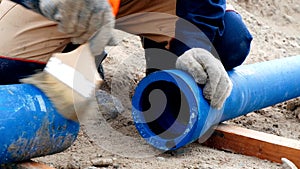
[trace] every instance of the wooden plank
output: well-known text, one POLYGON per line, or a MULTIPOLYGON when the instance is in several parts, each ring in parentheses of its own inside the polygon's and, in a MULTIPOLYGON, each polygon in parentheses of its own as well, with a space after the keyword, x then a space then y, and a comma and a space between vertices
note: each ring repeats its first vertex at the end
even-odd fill
POLYGON ((207 141, 201 144, 206 146, 222 150, 228 151, 245 155, 257 157, 261 159, 265 159, 274 162, 281 163, 281 158, 286 158, 293 162, 300 169, 300 141, 277 136, 275 135, 265 133, 256 131, 234 126, 222 124, 217 127, 217 128, 211 137, 207 141))
POLYGON ((45 164, 32 161, 29 161, 27 162, 18 163, 10 164, 1 165, 0 168, 13 169, 55 169, 55 168, 48 166, 45 164))
POLYGON ((55 168, 48 166, 45 164, 31 161, 29 162, 27 162, 19 164, 19 166, 20 166, 25 169, 55 169, 55 168))

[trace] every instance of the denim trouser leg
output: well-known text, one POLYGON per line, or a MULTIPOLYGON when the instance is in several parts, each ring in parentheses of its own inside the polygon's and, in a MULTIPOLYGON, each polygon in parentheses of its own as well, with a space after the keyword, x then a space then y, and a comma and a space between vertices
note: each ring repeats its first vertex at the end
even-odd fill
MULTIPOLYGON (((252 37, 246 26, 243 21, 240 15, 234 11, 226 11, 224 18, 224 29, 221 35, 217 34, 214 38, 213 43, 212 43, 216 51, 213 50, 211 51, 214 55, 217 52, 218 57, 220 58, 225 68, 225 69, 229 70, 233 68, 242 64, 246 58, 249 53, 252 37)), ((168 56, 160 56, 158 55, 154 57, 146 52, 146 58, 147 68, 152 67, 159 62, 164 62, 168 68, 174 67, 175 62, 174 59, 168 56), (170 59, 168 62, 168 57, 170 59)), ((181 47, 184 45, 178 41, 172 41, 171 46, 171 51, 178 55, 182 54, 188 47, 181 47)), ((155 48, 164 49, 165 44, 160 45, 160 44, 145 38, 143 42, 144 44, 144 48, 155 48)), ((199 42, 198 46, 201 47, 208 43, 199 42)), ((148 74, 154 71, 154 69, 147 69, 148 74)), ((204 35, 202 34, 197 36, 202 36, 204 35)), ((201 42, 201 37, 199 39, 201 42)))
POLYGON ((225 69, 229 70, 233 68, 242 64, 248 55, 250 50, 250 46, 252 39, 252 37, 245 24, 244 24, 240 15, 234 11, 227 11, 224 18, 225 26, 224 32, 221 36, 219 35, 216 36, 213 42, 213 44, 225 68, 225 69))
POLYGON ((191 48, 203 48, 209 51, 213 54, 218 54, 224 66, 227 70, 231 69, 243 63, 250 50, 250 45, 252 37, 239 14, 233 11, 225 11, 226 5, 226 0, 177 0, 177 4, 176 13, 179 17, 184 19, 196 26, 198 30, 193 29, 182 21, 176 23, 176 35, 175 40, 171 41, 170 50, 174 53, 179 56, 191 48), (179 36, 181 40, 177 40, 179 36))
POLYGON ((46 64, 42 63, 27 61, 18 60, 0 56, 0 85, 12 84, 16 84, 19 83, 19 80, 35 73, 39 71, 43 70, 46 64))

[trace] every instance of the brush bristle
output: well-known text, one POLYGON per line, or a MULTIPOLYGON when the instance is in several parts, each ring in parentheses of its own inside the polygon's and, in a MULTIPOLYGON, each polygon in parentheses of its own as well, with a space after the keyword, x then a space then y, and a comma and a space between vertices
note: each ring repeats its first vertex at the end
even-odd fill
POLYGON ((34 85, 44 92, 46 95, 54 105, 58 112, 66 118, 71 120, 78 121, 78 117, 76 116, 84 114, 85 106, 86 108, 89 104, 89 99, 83 97, 74 91, 68 86, 50 74, 45 71, 38 73, 31 76, 27 78, 21 80, 21 82, 34 85))

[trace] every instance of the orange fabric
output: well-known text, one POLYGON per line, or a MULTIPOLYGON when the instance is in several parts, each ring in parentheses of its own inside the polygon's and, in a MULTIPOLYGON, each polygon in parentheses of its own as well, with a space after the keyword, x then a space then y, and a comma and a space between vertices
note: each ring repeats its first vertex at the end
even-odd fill
POLYGON ((109 1, 111 5, 114 16, 116 16, 119 10, 120 2, 120 0, 109 0, 109 1))

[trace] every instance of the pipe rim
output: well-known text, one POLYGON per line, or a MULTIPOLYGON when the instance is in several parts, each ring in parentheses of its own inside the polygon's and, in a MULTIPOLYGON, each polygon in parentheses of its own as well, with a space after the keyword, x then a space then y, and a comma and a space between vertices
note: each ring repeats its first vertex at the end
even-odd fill
POLYGON ((199 116, 200 104, 199 100, 201 100, 200 95, 202 98, 202 93, 200 89, 192 77, 184 72, 177 70, 165 70, 152 73, 146 77, 140 82, 136 88, 134 95, 132 99, 132 113, 134 121, 136 128, 141 136, 151 145, 159 149, 164 150, 174 150, 179 148, 187 144, 192 142, 197 139, 198 135, 195 134, 195 130, 201 130, 204 124, 203 120, 199 120, 207 117, 207 113, 201 113, 199 116), (189 114, 188 122, 186 123, 185 130, 176 137, 172 138, 167 138, 161 137, 161 135, 154 132, 149 125, 145 120, 140 103, 143 98, 143 93, 147 87, 157 81, 161 81, 171 83, 177 86, 186 98, 189 108, 188 116, 189 114))

